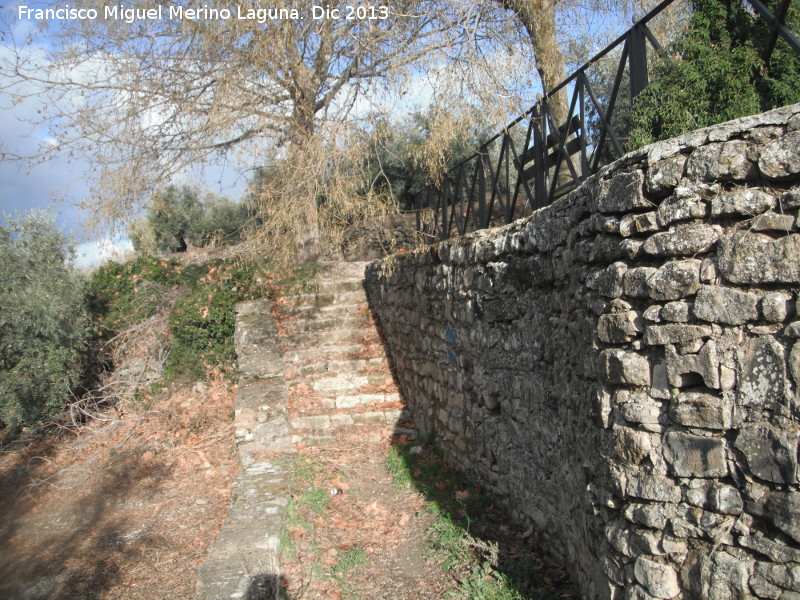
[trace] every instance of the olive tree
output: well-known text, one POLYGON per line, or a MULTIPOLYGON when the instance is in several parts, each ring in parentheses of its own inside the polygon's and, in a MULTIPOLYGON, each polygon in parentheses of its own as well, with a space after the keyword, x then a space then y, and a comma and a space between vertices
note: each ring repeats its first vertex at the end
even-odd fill
POLYGON ((0 225, 0 422, 11 427, 27 424, 35 424, 38 420, 56 415, 70 398, 83 373, 83 360, 90 330, 83 299, 83 284, 72 265, 74 252, 67 239, 55 224, 52 214, 33 210, 25 216, 7 219, 7 225, 0 225))

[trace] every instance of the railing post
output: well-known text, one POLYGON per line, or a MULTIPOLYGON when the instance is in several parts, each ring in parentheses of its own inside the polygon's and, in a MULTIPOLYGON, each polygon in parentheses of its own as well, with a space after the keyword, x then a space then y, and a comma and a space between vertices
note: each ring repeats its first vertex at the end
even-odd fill
POLYGON ((537 110, 534 117, 536 121, 533 129, 532 144, 534 151, 534 186, 535 208, 540 208, 548 204, 545 166, 546 130, 546 117, 542 108, 542 101, 537 106, 537 110))
POLYGON ((488 227, 486 192, 487 188, 486 179, 486 171, 485 156, 488 152, 488 148, 485 146, 480 149, 479 160, 477 167, 479 169, 478 176, 478 216, 476 229, 483 229, 488 227))
POLYGON ((449 205, 449 181, 446 175, 442 182, 442 186, 440 206, 442 217, 440 236, 440 240, 446 240, 449 236, 449 217, 448 213, 449 205))
POLYGON ((629 30, 627 39, 631 90, 631 98, 633 99, 648 86, 649 82, 647 62, 647 44, 643 24, 638 23, 629 30))

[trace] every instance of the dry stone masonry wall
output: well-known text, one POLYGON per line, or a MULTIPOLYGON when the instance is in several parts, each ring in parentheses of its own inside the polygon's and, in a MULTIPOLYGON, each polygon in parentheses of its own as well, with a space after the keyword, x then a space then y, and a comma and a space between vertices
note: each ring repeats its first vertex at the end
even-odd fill
POLYGON ((547 547, 563 556, 584 597, 641 600, 652 598, 800 598, 800 394, 800 225, 800 104, 693 133, 637 151, 610 166, 564 198, 525 220, 370 264, 367 270, 367 289, 385 336, 401 388, 421 430, 435 433, 447 459, 505 498, 518 520, 535 524, 547 547))

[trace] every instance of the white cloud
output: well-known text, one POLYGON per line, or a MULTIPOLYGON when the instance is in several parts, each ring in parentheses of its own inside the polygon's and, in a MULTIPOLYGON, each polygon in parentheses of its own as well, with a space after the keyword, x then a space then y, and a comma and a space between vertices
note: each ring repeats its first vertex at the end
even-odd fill
POLYGON ((76 266, 80 269, 89 269, 100 265, 111 260, 121 260, 125 258, 125 255, 133 251, 133 246, 131 241, 127 237, 118 236, 112 239, 107 238, 99 241, 91 242, 86 242, 78 245, 76 249, 77 253, 76 266))

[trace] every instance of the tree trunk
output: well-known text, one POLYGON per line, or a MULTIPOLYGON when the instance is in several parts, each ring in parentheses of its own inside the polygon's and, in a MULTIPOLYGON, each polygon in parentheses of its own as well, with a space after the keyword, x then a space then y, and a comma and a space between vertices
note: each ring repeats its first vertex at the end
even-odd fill
POLYGON ((299 90, 295 98, 293 120, 293 128, 290 141, 295 167, 300 176, 296 182, 297 197, 286 201, 300 202, 300 208, 297 212, 296 247, 297 261, 301 264, 316 262, 321 257, 321 242, 316 187, 313 174, 307 177, 303 176, 303 172, 309 170, 313 173, 316 166, 308 163, 316 159, 309 156, 308 149, 313 142, 314 124, 313 94, 299 90))
MULTIPOLYGON (((534 52, 538 71, 545 93, 549 93, 566 78, 565 61, 557 40, 555 19, 556 7, 556 0, 501 0, 504 7, 516 13, 529 35, 534 52)), ((569 109, 566 90, 561 89, 550 101, 550 106, 558 126, 566 122, 569 109)))
POLYGON ((303 264, 315 262, 319 260, 321 253, 319 215, 316 200, 316 196, 311 188, 304 196, 306 196, 301 200, 305 206, 299 213, 299 220, 296 239, 298 263, 303 264))

